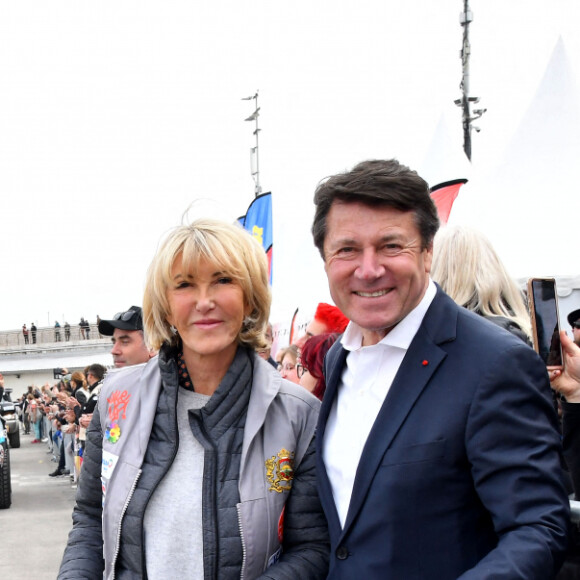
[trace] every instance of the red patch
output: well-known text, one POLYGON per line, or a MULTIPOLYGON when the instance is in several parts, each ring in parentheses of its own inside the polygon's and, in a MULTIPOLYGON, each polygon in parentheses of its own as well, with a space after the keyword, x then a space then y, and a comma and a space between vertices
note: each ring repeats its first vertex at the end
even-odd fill
POLYGON ((114 422, 118 421, 121 414, 122 413, 121 419, 126 419, 126 411, 131 395, 125 390, 123 391, 114 391, 111 396, 107 399, 108 405, 108 414, 110 422, 114 422))
POLYGON ((283 542, 283 535, 284 523, 285 505, 281 513, 278 524, 278 539, 280 544, 284 543, 283 542))

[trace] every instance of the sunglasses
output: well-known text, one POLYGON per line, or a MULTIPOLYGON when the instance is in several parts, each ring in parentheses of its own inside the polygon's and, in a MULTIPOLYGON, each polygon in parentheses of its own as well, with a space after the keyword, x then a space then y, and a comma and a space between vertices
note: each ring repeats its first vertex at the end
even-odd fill
POLYGON ((130 320, 137 312, 133 310, 128 310, 128 311, 116 313, 113 318, 113 320, 120 320, 126 322, 130 320))

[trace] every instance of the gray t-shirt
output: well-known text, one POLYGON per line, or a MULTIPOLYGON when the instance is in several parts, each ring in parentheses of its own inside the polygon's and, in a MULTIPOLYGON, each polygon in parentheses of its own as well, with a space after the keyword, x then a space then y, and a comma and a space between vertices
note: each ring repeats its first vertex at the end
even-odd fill
POLYGON ((193 392, 180 387, 178 392, 177 415, 179 442, 177 454, 173 463, 153 494, 145 511, 144 522, 146 567, 148 578, 155 580, 162 579, 169 579, 173 580, 181 578, 200 579, 204 578, 203 558, 202 499, 204 462, 204 448, 194 437, 189 425, 188 411, 204 407, 209 400, 209 396, 193 392))

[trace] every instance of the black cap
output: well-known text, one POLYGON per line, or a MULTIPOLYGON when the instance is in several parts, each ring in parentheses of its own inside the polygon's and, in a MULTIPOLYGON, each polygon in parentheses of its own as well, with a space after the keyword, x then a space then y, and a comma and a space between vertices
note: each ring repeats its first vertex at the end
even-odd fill
POLYGON ((580 308, 569 313, 567 317, 568 322, 571 326, 575 323, 580 319, 580 308))
POLYGON ((117 313, 112 320, 101 320, 98 325, 98 329, 100 333, 106 336, 113 336, 115 328, 132 331, 139 330, 143 330, 142 308, 135 306, 131 306, 128 310, 117 313))

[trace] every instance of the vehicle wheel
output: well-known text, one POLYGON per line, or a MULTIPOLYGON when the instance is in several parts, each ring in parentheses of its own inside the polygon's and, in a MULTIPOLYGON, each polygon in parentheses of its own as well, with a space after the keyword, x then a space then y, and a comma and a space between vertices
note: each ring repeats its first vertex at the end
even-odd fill
POLYGON ((4 455, 2 467, 0 469, 0 509, 5 509, 10 507, 11 503, 11 491, 10 468, 10 459, 8 447, 3 444, 0 449, 0 453, 4 455))
POLYGON ((8 438, 10 445, 11 448, 19 448, 20 446, 20 433, 19 428, 16 432, 9 434, 8 433, 8 438))

